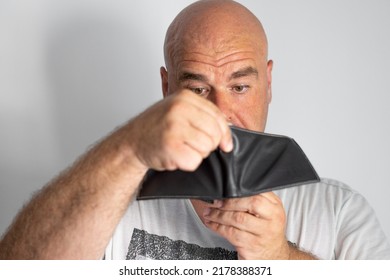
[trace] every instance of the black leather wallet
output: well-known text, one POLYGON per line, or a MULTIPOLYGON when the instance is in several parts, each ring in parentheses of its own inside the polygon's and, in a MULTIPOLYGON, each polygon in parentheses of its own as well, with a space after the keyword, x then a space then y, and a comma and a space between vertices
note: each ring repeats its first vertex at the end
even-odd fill
POLYGON ((137 199, 176 198, 195 198, 207 200, 242 197, 249 196, 278 189, 290 187, 302 184, 316 182, 320 179, 313 167, 300 147, 291 137, 255 132, 231 126, 234 147, 232 152, 226 153, 218 149, 211 153, 194 172, 187 172, 179 170, 173 171, 161 171, 149 170, 144 178, 137 199))

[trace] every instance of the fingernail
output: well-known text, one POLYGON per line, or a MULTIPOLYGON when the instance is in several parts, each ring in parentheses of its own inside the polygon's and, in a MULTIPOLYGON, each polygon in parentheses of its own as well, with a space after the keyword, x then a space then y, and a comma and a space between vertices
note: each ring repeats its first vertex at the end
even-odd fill
POLYGON ((224 148, 224 152, 225 152, 227 153, 232 151, 233 149, 233 141, 231 140, 225 144, 224 148))
POLYGON ((228 150, 229 152, 233 150, 233 140, 231 140, 230 142, 229 140, 228 146, 228 150))

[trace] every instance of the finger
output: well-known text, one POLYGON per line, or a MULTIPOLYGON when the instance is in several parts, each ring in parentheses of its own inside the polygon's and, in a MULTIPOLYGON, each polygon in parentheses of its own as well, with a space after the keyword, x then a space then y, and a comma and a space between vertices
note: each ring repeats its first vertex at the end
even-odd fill
MULTIPOLYGON (((207 202, 203 200, 200 200, 203 203, 203 202, 207 204, 201 204, 204 205, 201 207, 204 207, 204 211, 206 211, 207 208, 220 208, 221 204, 222 205, 220 201, 218 200, 208 200, 207 202)), ((194 199, 196 201, 200 201, 198 200, 196 200, 194 199)))
MULTIPOLYGON (((222 131, 220 126, 213 116, 207 113, 201 109, 196 107, 191 107, 191 111, 189 114, 191 117, 189 121, 192 128, 201 132, 205 134, 210 138, 212 142, 212 146, 210 148, 209 152, 215 150, 220 144, 222 140, 223 135, 223 131, 222 131)), ((191 139, 196 139, 196 135, 192 135, 191 139)))
POLYGON ((256 216, 265 218, 270 219, 275 212, 280 212, 279 208, 283 208, 283 205, 280 203, 275 203, 266 196, 260 194, 255 196, 240 198, 229 199, 223 200, 221 208, 222 210, 235 211, 247 212, 256 216))
POLYGON ((273 192, 267 192, 259 194, 261 196, 269 200, 271 203, 278 204, 282 203, 280 198, 273 192))
MULTIPOLYGON (((219 126, 219 130, 221 133, 220 139, 218 139, 218 143, 220 147, 224 152, 228 152, 232 151, 233 147, 233 142, 230 128, 228 124, 224 115, 217 106, 208 100, 194 94, 190 91, 185 91, 181 94, 188 95, 188 100, 194 104, 200 110, 208 114, 212 118, 212 122, 215 122, 219 126)), ((203 126, 208 123, 202 123, 201 126, 203 126)), ((199 128, 199 123, 198 125, 194 125, 199 128)), ((213 134, 214 132, 208 131, 213 134)))
POLYGON ((168 160, 171 162, 167 162, 163 163, 164 169, 169 170, 174 170, 179 169, 185 171, 193 171, 197 169, 201 162, 202 162, 203 158, 199 152, 195 150, 191 147, 185 144, 178 146, 175 150, 171 150, 173 151, 168 160))
POLYGON ((182 133, 185 133, 184 138, 184 143, 200 154, 202 158, 206 158, 212 151, 216 149, 216 146, 215 141, 210 135, 192 127, 191 128, 184 132, 182 133))
MULTIPOLYGON (((168 107, 168 111, 164 118, 165 130, 161 137, 163 152, 161 158, 166 161, 163 165, 163 169, 173 170, 178 168, 186 171, 191 170, 198 166, 199 161, 206 157, 212 151, 216 149, 220 141, 221 135, 218 125, 212 116, 200 108, 199 104, 194 106, 197 102, 191 101, 195 94, 191 94, 192 98, 180 96, 175 99, 167 100, 171 102, 168 107), (196 127, 191 123, 196 119, 196 127), (192 160, 191 155, 195 155, 194 152, 198 153, 192 160), (184 151, 190 151, 188 154, 184 151)), ((206 100, 201 99, 203 103, 206 100)))
POLYGON ((205 211, 204 216, 205 221, 211 222, 227 226, 230 226, 243 231, 249 232, 253 234, 259 235, 268 225, 268 221, 265 221, 247 212, 235 211, 226 211, 218 209, 210 209, 205 211))
POLYGON ((189 106, 189 108, 186 108, 186 113, 191 117, 189 120, 189 125, 185 125, 184 120, 182 124, 182 129, 178 130, 180 139, 183 139, 183 142, 188 145, 196 151, 199 152, 202 157, 203 158, 207 157, 211 152, 215 150, 221 141, 222 133, 220 130, 219 126, 211 116, 195 106, 189 106))
POLYGON ((226 208, 238 208, 235 210, 248 210, 248 202, 264 199, 266 201, 273 204, 280 204, 281 202, 280 198, 274 193, 272 192, 264 192, 266 193, 262 193, 255 195, 247 197, 233 198, 223 200, 223 207, 226 208))
POLYGON ((223 133, 221 143, 219 147, 221 148, 221 150, 227 153, 231 152, 233 149, 233 141, 230 128, 229 128, 223 133))
POLYGON ((193 128, 202 132, 208 135, 213 143, 212 147, 210 151, 214 151, 218 146, 221 146, 221 142, 223 137, 223 133, 220 128, 219 124, 209 115, 206 114, 205 115, 203 111, 202 114, 193 114, 194 117, 190 120, 190 124, 193 128))
POLYGON ((229 241, 233 246, 238 247, 246 247, 250 244, 254 244, 258 239, 259 238, 255 235, 247 231, 243 231, 237 228, 230 226, 211 221, 206 221, 205 225, 210 229, 215 232, 217 233, 229 241))
MULTIPOLYGON (((222 151, 227 152, 231 152, 233 149, 233 141, 230 128, 224 116, 220 111, 216 113, 212 113, 208 115, 212 118, 207 121, 203 122, 193 119, 192 123, 194 126, 203 128, 203 130, 207 130, 208 134, 214 136, 218 146, 220 147, 222 151)), ((216 106, 209 101, 205 100, 207 104, 212 106, 219 110, 216 106)), ((204 110, 209 113, 214 111, 211 111, 204 110)), ((207 108, 202 109, 208 109, 207 108)))

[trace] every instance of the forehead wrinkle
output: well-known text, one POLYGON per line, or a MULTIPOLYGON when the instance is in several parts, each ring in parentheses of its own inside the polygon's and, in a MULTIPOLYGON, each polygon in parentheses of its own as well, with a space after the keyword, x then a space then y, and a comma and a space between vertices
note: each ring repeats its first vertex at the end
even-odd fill
POLYGON ((211 66, 215 68, 220 68, 224 66, 225 66, 230 63, 234 63, 243 61, 248 60, 252 60, 254 59, 247 57, 249 58, 243 58, 231 61, 228 61, 224 63, 220 64, 215 64, 215 63, 198 60, 186 59, 188 60, 182 60, 179 64, 179 65, 186 62, 197 63, 201 64, 205 64, 211 66))

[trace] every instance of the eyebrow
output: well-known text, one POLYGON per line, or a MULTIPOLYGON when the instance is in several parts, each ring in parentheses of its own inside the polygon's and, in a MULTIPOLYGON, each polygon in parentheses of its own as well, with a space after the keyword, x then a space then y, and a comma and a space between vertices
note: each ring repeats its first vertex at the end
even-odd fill
MULTIPOLYGON (((230 75, 229 80, 236 79, 241 77, 252 76, 258 77, 258 70, 253 67, 249 66, 249 67, 244 68, 234 72, 230 75)), ((201 74, 194 73, 188 72, 183 72, 179 74, 179 79, 178 77, 179 82, 190 80, 205 82, 209 81, 208 80, 207 77, 201 74)))
POLYGON ((187 81, 188 80, 192 80, 206 82, 208 81, 207 77, 201 74, 199 74, 188 72, 183 72, 179 74, 179 82, 187 81))
POLYGON ((237 71, 231 74, 229 80, 235 79, 248 76, 253 76, 251 75, 258 77, 258 70, 253 67, 249 66, 249 67, 244 68, 237 71))

